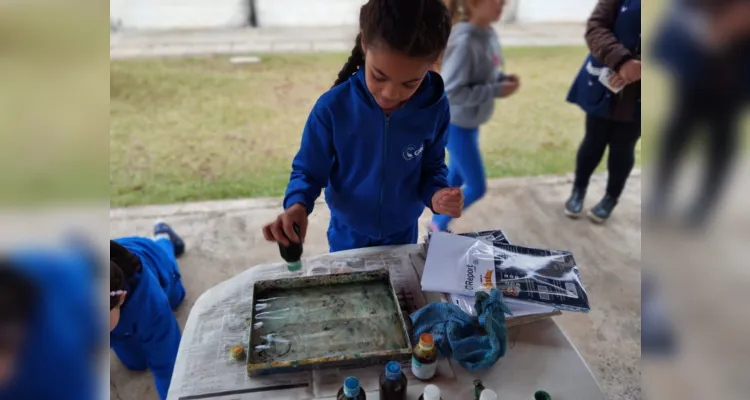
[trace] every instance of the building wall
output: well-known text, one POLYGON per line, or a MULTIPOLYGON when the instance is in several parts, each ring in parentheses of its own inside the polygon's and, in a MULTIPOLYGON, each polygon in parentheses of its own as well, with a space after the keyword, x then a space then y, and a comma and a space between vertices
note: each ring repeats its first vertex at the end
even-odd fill
POLYGON ((110 0, 110 18, 111 24, 118 28, 129 29, 173 29, 226 28, 247 26, 248 22, 248 0, 110 0))
MULTIPOLYGON (((110 0, 110 12, 111 22, 116 28, 129 29, 173 29, 228 28, 247 26, 249 19, 249 0, 110 0)), ((354 25, 358 23, 358 11, 365 0, 255 0, 256 19, 260 27, 314 26, 329 26, 354 25)), ((507 0, 506 8, 502 19, 506 22, 536 23, 553 22, 584 22, 590 13, 597 0, 507 0)))

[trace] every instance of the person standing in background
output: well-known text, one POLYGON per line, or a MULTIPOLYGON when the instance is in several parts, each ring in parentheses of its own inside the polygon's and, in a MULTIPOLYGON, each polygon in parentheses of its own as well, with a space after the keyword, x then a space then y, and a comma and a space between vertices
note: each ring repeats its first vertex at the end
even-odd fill
POLYGON ((572 218, 581 216, 588 184, 591 176, 603 158, 605 150, 609 147, 608 170, 608 179, 605 196, 588 212, 589 219, 600 224, 609 218, 617 203, 635 162, 635 147, 641 135, 640 113, 641 77, 640 45, 641 39, 641 0, 599 0, 588 21, 585 38, 590 51, 567 96, 567 101, 578 105, 586 114, 585 135, 577 153, 575 179, 571 195, 565 204, 565 214, 572 218), (609 77, 600 80, 602 73, 609 77))
POLYGON ((735 157, 740 139, 739 129, 742 112, 750 99, 750 2, 743 0, 676 0, 663 22, 652 47, 655 61, 671 75, 673 90, 671 115, 663 129, 658 151, 651 198, 647 207, 649 220, 660 219, 666 215, 676 171, 691 141, 698 135, 705 137, 705 167, 700 185, 684 219, 686 227, 699 228, 705 224, 715 209, 735 157), (707 126, 700 130, 702 122, 707 126))
MULTIPOLYGON (((518 76, 511 74, 505 74, 502 70, 502 57, 500 44, 492 24, 500 20, 505 0, 452 0, 447 3, 454 25, 443 59, 441 75, 445 82, 445 88, 450 105, 451 121, 448 130, 447 149, 450 155, 449 162, 448 184, 452 187, 463 187, 465 209, 485 195, 486 189, 486 175, 479 146, 479 126, 485 123, 492 117, 496 99, 510 96, 518 90, 520 83, 518 76)), ((445 231, 452 220, 450 215, 434 215, 429 227, 433 231, 445 231)))

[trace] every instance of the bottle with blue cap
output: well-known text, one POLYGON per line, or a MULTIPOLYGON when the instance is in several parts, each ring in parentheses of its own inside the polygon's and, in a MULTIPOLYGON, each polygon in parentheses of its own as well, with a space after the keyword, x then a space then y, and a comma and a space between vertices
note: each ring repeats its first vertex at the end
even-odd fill
POLYGON ((359 381, 356 377, 350 376, 345 379, 342 388, 338 392, 337 396, 337 400, 349 400, 353 399, 358 400, 366 400, 366 395, 364 391, 360 387, 359 381))
POLYGON ((407 391, 407 379, 401 368, 400 363, 393 361, 387 363, 384 371, 380 378, 379 395, 379 400, 405 400, 407 391))

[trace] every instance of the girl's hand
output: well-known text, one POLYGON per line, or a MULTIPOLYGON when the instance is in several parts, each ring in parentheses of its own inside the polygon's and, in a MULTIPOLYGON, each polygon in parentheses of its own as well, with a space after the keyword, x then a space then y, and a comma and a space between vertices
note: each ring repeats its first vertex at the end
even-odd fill
POLYGON ((500 83, 501 87, 501 97, 505 98, 512 95, 519 89, 520 85, 520 81, 517 77, 513 80, 509 78, 504 80, 500 83))
POLYGON ((296 203, 287 209, 286 211, 279 215, 275 221, 263 227, 263 233, 266 240, 272 242, 277 242, 285 246, 289 246, 290 242, 298 243, 302 243, 305 237, 308 223, 308 216, 306 207, 300 203, 296 203), (298 237, 294 230, 294 224, 299 225, 300 237, 298 237))
POLYGON ((464 199, 463 194, 460 188, 444 188, 437 191, 432 197, 432 208, 436 213, 449 216, 454 218, 458 218, 461 216, 463 207, 464 199))

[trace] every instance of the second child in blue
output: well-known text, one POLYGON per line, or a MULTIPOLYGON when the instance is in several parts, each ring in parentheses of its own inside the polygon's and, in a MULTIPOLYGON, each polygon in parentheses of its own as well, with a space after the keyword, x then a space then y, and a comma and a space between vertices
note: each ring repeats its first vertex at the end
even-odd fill
POLYGON ((319 98, 308 119, 303 133, 301 147, 292 164, 292 172, 284 200, 284 213, 263 228, 265 239, 286 245, 305 239, 308 217, 323 188, 332 215, 328 233, 330 251, 336 251, 382 245, 417 243, 418 219, 427 205, 435 213, 459 217, 464 199, 459 189, 448 187, 445 160, 446 132, 450 122, 450 113, 442 79, 437 73, 427 71, 445 48, 451 29, 451 20, 442 0, 371 0, 360 9, 360 33, 351 55, 339 74, 333 88, 319 98), (300 229, 300 238, 294 231, 295 223, 300 229))

